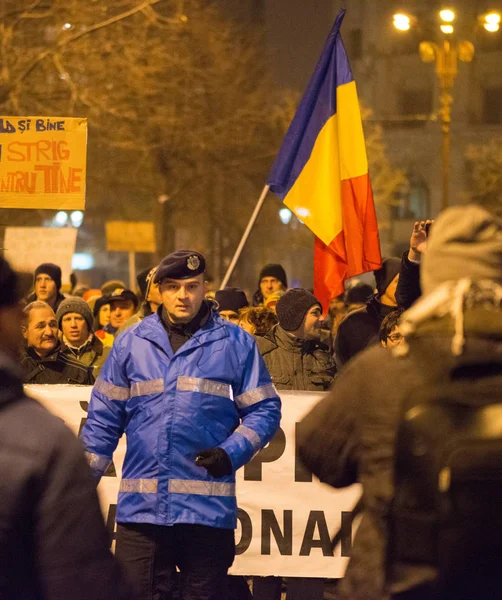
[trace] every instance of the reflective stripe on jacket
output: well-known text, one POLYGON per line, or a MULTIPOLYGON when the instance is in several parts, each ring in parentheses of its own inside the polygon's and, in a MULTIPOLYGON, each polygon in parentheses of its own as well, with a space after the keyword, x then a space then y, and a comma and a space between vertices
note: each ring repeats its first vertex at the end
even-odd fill
POLYGON ((237 515, 234 474, 217 480, 211 477, 204 468, 196 466, 195 457, 202 450, 218 446, 227 451, 235 471, 249 461, 275 434, 280 422, 280 400, 252 337, 237 326, 213 314, 204 326, 174 354, 159 316, 154 314, 127 330, 117 339, 93 389, 87 420, 82 436, 90 465, 99 478, 106 471, 122 432, 126 433, 127 445, 117 510, 117 521, 171 525, 177 523, 201 524, 216 527, 235 528, 237 515))

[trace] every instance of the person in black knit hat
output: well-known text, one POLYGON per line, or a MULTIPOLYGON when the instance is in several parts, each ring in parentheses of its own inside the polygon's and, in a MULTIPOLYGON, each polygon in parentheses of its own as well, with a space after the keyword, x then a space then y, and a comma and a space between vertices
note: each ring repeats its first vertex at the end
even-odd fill
POLYGON ((258 347, 277 389, 294 390, 323 391, 329 389, 336 370, 327 345, 320 341, 320 328, 322 308, 318 299, 306 289, 296 288, 287 291, 278 301, 276 311, 279 323, 265 336, 256 338, 258 347))
POLYGON ((107 597, 111 600, 133 600, 109 547, 109 539, 102 516, 94 482, 86 465, 81 444, 61 419, 49 413, 40 403, 24 394, 20 361, 22 311, 17 277, 7 262, 0 256, 0 440, 0 461, 2 465, 2 492, 0 499, 2 522, 0 537, 0 598, 28 598, 94 600, 107 597))
POLYGON ((36 268, 34 275, 34 291, 26 300, 26 304, 36 301, 41 301, 45 302, 56 312, 60 304, 65 298, 60 292, 62 284, 62 273, 60 267, 52 263, 43 263, 36 268))
POLYGON ((218 304, 218 311, 221 317, 234 323, 239 324, 239 310, 250 305, 249 304, 245 292, 237 288, 224 288, 226 289, 216 291, 215 300, 218 304))
POLYGON ((260 272, 258 283, 258 288, 253 297, 253 306, 258 306, 263 305, 265 298, 270 295, 282 291, 286 291, 288 286, 286 273, 281 264, 266 264, 260 272))

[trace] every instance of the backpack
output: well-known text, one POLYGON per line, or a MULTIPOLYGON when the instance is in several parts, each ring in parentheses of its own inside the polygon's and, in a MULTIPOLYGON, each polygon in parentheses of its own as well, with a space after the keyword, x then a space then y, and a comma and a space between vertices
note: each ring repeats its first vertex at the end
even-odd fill
POLYGON ((502 364, 484 365, 483 376, 479 377, 480 366, 464 367, 458 371, 460 378, 450 373, 443 384, 418 390, 405 401, 396 439, 394 480, 395 493, 390 513, 389 530, 388 564, 390 569, 419 573, 423 581, 430 581, 430 598, 465 600, 488 600, 502 597, 502 364))

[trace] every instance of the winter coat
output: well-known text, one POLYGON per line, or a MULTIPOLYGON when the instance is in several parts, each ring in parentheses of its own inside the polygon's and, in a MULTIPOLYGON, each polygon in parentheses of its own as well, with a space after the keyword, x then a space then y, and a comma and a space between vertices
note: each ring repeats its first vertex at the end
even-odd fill
POLYGON ((70 384, 91 385, 95 382, 92 373, 92 369, 65 354, 63 345, 59 344, 48 357, 41 358, 31 346, 23 349, 21 357, 21 366, 24 372, 24 383, 37 384, 70 384))
POLYGON ((317 405, 303 421, 299 442, 300 457, 307 467, 324 482, 340 489, 359 481, 363 487, 364 514, 354 541, 351 558, 340 592, 340 600, 381 600, 386 597, 386 588, 395 593, 409 589, 423 582, 424 571, 413 568, 395 574, 386 582, 386 554, 388 535, 388 515, 394 493, 393 480, 395 438, 403 402, 417 389, 425 389, 444 382, 446 374, 452 369, 474 361, 478 363, 488 362, 495 352, 502 353, 502 313, 492 314, 484 318, 475 313, 466 312, 465 325, 467 336, 466 350, 461 357, 453 357, 451 350, 453 327, 448 316, 421 327, 409 341, 409 353, 405 356, 395 357, 392 352, 381 347, 371 348, 363 352, 347 365, 334 384, 330 394, 317 405))
POLYGON ((237 326, 212 313, 208 321, 174 354, 166 331, 157 312, 130 328, 118 337, 93 389, 86 424, 81 433, 90 464, 97 477, 105 473, 122 432, 127 435, 127 452, 124 462, 117 511, 117 521, 168 525, 187 523, 223 528, 235 528, 237 519, 235 491, 235 473, 217 480, 195 464, 196 455, 204 449, 219 447, 226 451, 235 471, 249 461, 274 435, 280 420, 280 401, 252 337, 237 326))
MULTIPOLYGON (((65 296, 58 291, 57 293, 56 300, 55 304, 53 308, 54 312, 57 312, 59 306, 64 299, 65 301, 65 296)), ((25 301, 26 305, 30 304, 32 302, 37 301, 37 297, 35 293, 36 292, 33 292, 27 297, 25 301)))
POLYGON ((285 390, 322 391, 329 389, 336 371, 334 363, 328 346, 319 341, 313 340, 300 340, 289 335, 277 324, 268 334, 256 338, 257 344, 271 377, 277 389, 285 390))
POLYGON ((340 324, 337 331, 335 342, 335 359, 338 367, 345 364, 347 361, 367 347, 379 343, 379 332, 382 321, 389 313, 396 309, 396 307, 384 305, 380 301, 378 295, 373 295, 364 306, 349 313, 340 324))
POLYGON ((411 307, 414 303, 421 296, 420 275, 420 264, 411 262, 408 257, 408 250, 403 254, 399 279, 395 294, 397 303, 399 308, 407 309, 411 307))
POLYGON ((110 348, 104 346, 100 339, 93 334, 92 339, 79 349, 74 348, 66 344, 62 346, 62 353, 66 356, 83 364, 92 368, 92 373, 95 380, 97 378, 110 352, 110 348))
POLYGON ((109 540, 102 517, 93 479, 85 462, 81 445, 60 419, 52 415, 37 402, 23 395, 22 381, 15 369, 4 356, 0 356, 0 467, 2 474, 0 484, 0 598, 7 600, 125 600, 130 598, 124 588, 118 567, 109 550, 109 540))

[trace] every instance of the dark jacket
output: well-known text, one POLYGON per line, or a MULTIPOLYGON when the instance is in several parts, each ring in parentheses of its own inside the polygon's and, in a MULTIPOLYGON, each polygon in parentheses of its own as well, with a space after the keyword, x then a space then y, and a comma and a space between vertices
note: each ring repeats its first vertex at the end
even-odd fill
POLYGON ((407 309, 411 307, 417 299, 421 296, 420 275, 420 264, 414 263, 411 262, 408 257, 408 250, 403 254, 399 279, 395 295, 397 304, 399 308, 407 309))
POLYGON ((396 307, 388 306, 381 303, 378 295, 373 295, 364 306, 349 313, 340 324, 337 331, 335 342, 335 359, 338 367, 344 364, 350 359, 367 347, 379 343, 379 332, 382 321, 389 313, 396 309, 396 307))
POLYGON ((101 369, 107 358, 111 348, 103 345, 100 339, 93 334, 92 339, 80 348, 76 349, 66 344, 62 346, 62 353, 69 358, 91 368, 94 379, 98 377, 101 369))
POLYGON ((77 361, 65 355, 62 344, 58 344, 54 351, 46 357, 41 359, 31 346, 24 349, 21 356, 21 366, 24 372, 24 383, 37 384, 70 384, 91 385, 95 382, 92 373, 92 369, 77 361))
POLYGON ((277 389, 282 390, 323 391, 329 389, 334 377, 336 369, 328 346, 319 341, 313 340, 302 340, 294 338, 286 333, 280 326, 276 324, 268 334, 256 337, 258 348, 264 360, 273 382, 277 389))
POLYGON ((21 379, 7 359, 0 355, 0 467, 2 474, 0 481, 0 598, 7 600, 125 600, 129 597, 124 588, 118 567, 109 550, 109 540, 104 524, 95 489, 95 483, 87 467, 80 444, 59 418, 53 416, 37 402, 24 396, 21 379))
MULTIPOLYGON (((54 312, 57 312, 59 306, 64 299, 65 301, 65 296, 58 291, 56 299, 55 306, 51 308, 53 308, 54 312)), ((37 297, 34 291, 33 293, 28 296, 25 301, 26 305, 30 304, 32 302, 37 301, 37 297)))
POLYGON ((317 405, 303 421, 299 443, 300 457, 310 470, 323 481, 335 487, 344 487, 359 481, 364 487, 364 514, 354 542, 351 560, 340 590, 340 600, 379 600, 386 598, 385 583, 394 592, 406 590, 422 582, 424 573, 416 568, 394 575, 393 579, 386 582, 386 554, 388 535, 388 515, 394 493, 393 478, 395 437, 403 402, 415 390, 442 383, 450 370, 466 363, 488 361, 493 352, 502 352, 502 313, 492 314, 488 320, 466 313, 467 351, 460 357, 452 357, 451 348, 453 329, 448 316, 417 331, 415 338, 410 339, 408 355, 400 357, 381 347, 370 348, 355 358, 337 379, 330 394, 317 405), (491 331, 481 330, 486 323, 490 323, 491 331))

